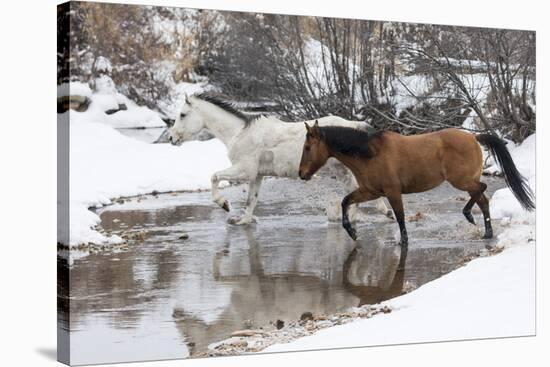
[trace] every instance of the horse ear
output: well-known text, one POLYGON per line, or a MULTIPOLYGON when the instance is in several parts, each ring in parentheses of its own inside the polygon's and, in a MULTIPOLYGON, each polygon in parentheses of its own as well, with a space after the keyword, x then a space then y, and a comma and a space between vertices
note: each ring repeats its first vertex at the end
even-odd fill
POLYGON ((306 123, 308 122, 304 122, 305 126, 307 131, 310 132, 312 128, 306 123))
POLYGON ((189 99, 187 93, 184 92, 184 100, 185 104, 189 104, 189 99))
POLYGON ((316 120, 314 125, 310 128, 309 132, 313 138, 319 138, 320 134, 318 120, 316 120))

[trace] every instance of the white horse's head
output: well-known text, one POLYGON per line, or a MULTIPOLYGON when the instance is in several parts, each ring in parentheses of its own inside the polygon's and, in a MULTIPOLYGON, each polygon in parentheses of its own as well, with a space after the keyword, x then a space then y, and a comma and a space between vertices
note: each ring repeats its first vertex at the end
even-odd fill
POLYGON ((169 130, 169 140, 172 144, 177 145, 190 140, 195 140, 197 136, 202 130, 206 128, 203 116, 193 103, 192 99, 185 95, 183 104, 178 114, 175 119, 174 125, 169 130))

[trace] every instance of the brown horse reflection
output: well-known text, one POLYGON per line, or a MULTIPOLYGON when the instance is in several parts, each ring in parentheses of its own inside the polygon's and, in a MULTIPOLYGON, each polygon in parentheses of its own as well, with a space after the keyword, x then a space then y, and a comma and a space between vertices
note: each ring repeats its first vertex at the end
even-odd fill
POLYGON ((371 245, 371 246, 359 245, 351 251, 343 266, 343 280, 345 288, 360 299, 359 306, 370 304, 376 304, 395 297, 399 296, 403 293, 405 274, 405 265, 408 251, 407 247, 371 245))

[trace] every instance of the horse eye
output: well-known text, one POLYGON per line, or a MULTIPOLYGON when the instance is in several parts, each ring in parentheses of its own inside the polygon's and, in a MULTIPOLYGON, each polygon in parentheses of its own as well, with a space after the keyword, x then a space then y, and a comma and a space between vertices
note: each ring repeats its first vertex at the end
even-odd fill
POLYGON ((305 149, 305 151, 310 151, 310 147, 308 146, 306 146, 305 149))
POLYGON ((181 112, 180 117, 181 119, 185 118, 186 114, 182 113, 181 112))

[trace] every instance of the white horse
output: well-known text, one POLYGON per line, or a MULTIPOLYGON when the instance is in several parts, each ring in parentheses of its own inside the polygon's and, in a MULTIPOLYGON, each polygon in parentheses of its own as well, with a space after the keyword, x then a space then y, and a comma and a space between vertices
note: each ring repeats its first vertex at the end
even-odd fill
MULTIPOLYGON (((211 192, 213 201, 229 213, 230 207, 229 202, 219 193, 219 181, 249 182, 248 197, 243 217, 237 218, 229 218, 228 223, 240 225, 251 223, 253 219, 253 213, 257 203, 259 190, 264 176, 299 178, 298 172, 306 130, 303 123, 286 123, 274 117, 258 116, 248 116, 235 109, 230 103, 203 94, 196 96, 186 97, 174 124, 168 131, 169 141, 177 146, 183 142, 196 139, 198 134, 207 130, 226 145, 232 167, 214 173, 211 179, 211 192)), ((336 173, 336 177, 347 186, 348 192, 358 187, 351 172, 336 160, 332 160, 328 165, 331 170, 336 173)), ((328 116, 318 119, 320 126, 332 125, 345 126, 363 129, 368 126, 363 122, 349 121, 336 116, 328 116)), ((326 209, 330 221, 339 221, 341 217, 340 201, 336 200, 326 209)), ((391 212, 383 200, 379 199, 376 207, 383 213, 391 217, 391 212)))

